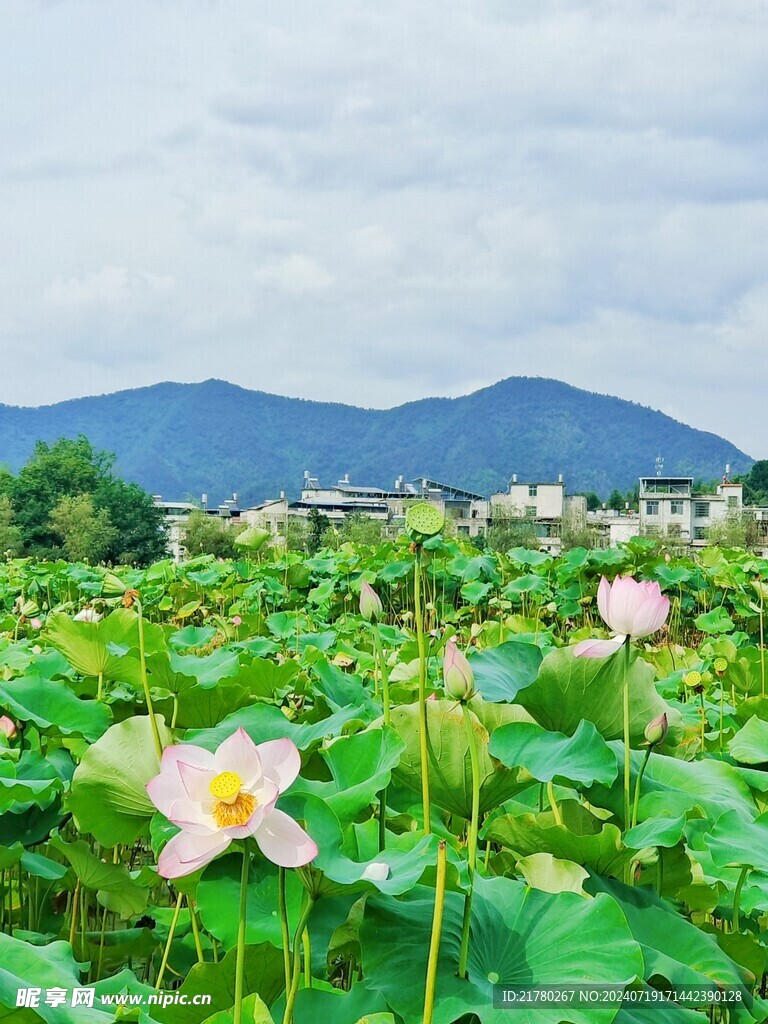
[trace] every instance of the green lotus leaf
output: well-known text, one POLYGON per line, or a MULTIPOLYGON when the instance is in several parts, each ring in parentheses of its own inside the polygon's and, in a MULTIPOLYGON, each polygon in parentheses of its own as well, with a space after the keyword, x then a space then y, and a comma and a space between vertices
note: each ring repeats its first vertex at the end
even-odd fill
POLYGON ((64 683, 34 675, 27 675, 0 683, 0 707, 19 720, 33 724, 43 731, 51 730, 65 736, 81 736, 92 742, 97 740, 106 732, 112 721, 111 711, 103 702, 79 699, 64 683))
MULTIPOLYGON (((431 802, 445 810, 469 819, 472 805, 472 778, 468 738, 461 708, 454 702, 446 700, 429 700, 426 704, 428 729, 428 770, 431 802)), ((478 750, 481 814, 489 811, 529 784, 520 780, 518 771, 505 768, 494 763, 488 751, 489 735, 475 714, 470 710, 478 750)), ((421 768, 418 703, 393 708, 390 722, 406 743, 399 765, 394 772, 394 778, 415 792, 421 793, 421 768)))
POLYGON ((251 552, 255 552, 261 549, 269 539, 271 535, 269 531, 255 527, 250 527, 237 535, 234 539, 234 544, 251 552))
POLYGON ((520 641, 508 641, 498 646, 479 653, 471 657, 471 665, 474 675, 476 689, 482 696, 485 701, 514 701, 519 691, 531 685, 535 680, 542 662, 543 653, 538 645, 520 641))
POLYGON ((482 838, 501 844, 523 857, 542 852, 551 854, 558 859, 570 861, 603 875, 620 875, 626 863, 633 855, 622 846, 620 831, 616 825, 602 822, 576 801, 564 800, 558 805, 564 824, 558 826, 551 811, 518 815, 506 814, 494 818, 482 832, 482 838))
MULTIPOLYGON (((146 831, 155 809, 146 792, 146 785, 159 771, 159 763, 149 716, 132 717, 112 727, 86 751, 74 774, 67 804, 80 831, 90 832, 104 847, 133 843, 138 836, 146 831)), ((156 716, 162 743, 170 745, 172 738, 161 717, 156 716)))
MULTIPOLYGON (((138 651, 139 644, 137 615, 128 609, 118 608, 100 622, 93 623, 76 621, 64 614, 57 614, 50 617, 47 622, 44 637, 51 646, 62 653, 77 672, 84 676, 98 677, 101 673, 104 679, 130 681, 140 686, 141 680, 138 657, 128 656, 126 652, 138 651)), ((145 620, 144 625, 145 653, 149 654, 164 648, 165 644, 162 628, 145 620)))
POLYGON ((722 606, 718 606, 710 611, 697 616, 694 622, 696 628, 705 633, 712 634, 719 634, 731 632, 734 628, 734 622, 722 606))
MULTIPOLYGON (((555 985, 628 982, 643 973, 643 957, 616 902, 605 895, 591 901, 571 892, 552 894, 532 889, 516 879, 476 877, 472 906, 467 980, 457 978, 464 900, 458 893, 446 892, 438 965, 434 1024, 451 1024, 466 1014, 475 1014, 482 1024, 509 1024, 510 1011, 493 1007, 493 984, 555 985)), ((435 891, 420 886, 399 900, 369 896, 361 932, 363 966, 367 987, 381 992, 405 1024, 421 1024, 423 1011, 425 965, 429 950, 435 891)), ((564 1020, 562 1006, 539 1006, 529 1009, 518 1008, 512 1016, 518 1024, 559 1024, 564 1020)), ((595 1009, 569 1005, 566 1018, 573 1024, 608 1024, 616 1017, 617 1007, 595 1009)))
POLYGON ((555 858, 550 853, 540 852, 521 858, 517 861, 516 868, 523 876, 529 887, 550 893, 569 892, 585 895, 583 884, 590 874, 582 867, 573 862, 555 858))
POLYGON ((728 742, 728 748, 731 755, 734 759, 742 764, 752 765, 768 762, 768 722, 764 721, 753 715, 748 721, 728 742))
POLYGON ((590 721, 581 721, 572 737, 556 732, 549 732, 535 724, 522 722, 501 726, 492 735, 489 748, 490 754, 508 767, 523 767, 536 779, 542 782, 561 781, 582 783, 589 786, 596 782, 611 784, 619 774, 616 754, 590 721))
POLYGON ((97 892, 97 899, 102 906, 124 918, 140 915, 147 905, 148 889, 136 883, 123 864, 108 863, 95 856, 83 839, 68 844, 59 836, 54 836, 50 841, 50 846, 66 858, 80 883, 85 888, 97 892))
POLYGON ((749 977, 745 971, 721 950, 715 938, 696 927, 646 887, 631 888, 619 882, 593 877, 586 885, 587 890, 595 894, 609 894, 620 905, 632 934, 642 949, 645 966, 644 978, 660 977, 676 985, 704 988, 715 986, 733 986, 742 998, 740 1002, 729 1004, 730 1019, 738 1024, 764 1020, 768 1005, 752 996, 749 977))
MULTIPOLYGON (((576 658, 570 648, 548 652, 542 663, 536 680, 516 695, 516 700, 531 713, 538 723, 547 729, 572 735, 583 718, 592 722, 605 739, 617 739, 623 737, 623 696, 624 658, 622 653, 604 659, 576 658)), ((644 730, 649 721, 670 709, 654 689, 654 669, 632 651, 629 669, 630 720, 632 742, 637 745, 644 741, 644 730)))

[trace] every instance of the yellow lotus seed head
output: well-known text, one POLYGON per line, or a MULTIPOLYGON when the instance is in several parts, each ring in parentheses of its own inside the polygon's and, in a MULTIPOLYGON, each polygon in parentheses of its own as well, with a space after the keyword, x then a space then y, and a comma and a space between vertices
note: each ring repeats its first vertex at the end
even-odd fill
POLYGON ((238 774, 233 772, 223 772, 215 776, 209 786, 212 796, 221 801, 228 803, 233 803, 236 799, 242 787, 242 780, 238 774))
POLYGON ((701 685, 702 681, 702 676, 698 671, 694 670, 684 674, 683 679, 685 685, 691 688, 695 688, 701 685))
POLYGON ((714 660, 713 666, 715 671, 717 675, 724 675, 727 670, 728 666, 728 662, 726 658, 722 657, 719 657, 714 660))

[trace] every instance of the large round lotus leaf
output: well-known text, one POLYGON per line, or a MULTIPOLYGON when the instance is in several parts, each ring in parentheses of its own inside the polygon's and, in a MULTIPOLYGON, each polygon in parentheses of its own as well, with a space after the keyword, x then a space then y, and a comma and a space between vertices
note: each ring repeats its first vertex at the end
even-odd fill
MULTIPOLYGON (((605 739, 623 738, 623 686, 625 658, 622 652, 604 659, 576 658, 572 649, 565 648, 548 653, 542 662, 536 680, 516 694, 516 700, 531 713, 538 723, 547 729, 572 735, 583 718, 592 722, 605 739)), ((671 717, 671 711, 654 688, 654 669, 633 651, 629 669, 630 721, 632 743, 637 746, 644 741, 644 730, 649 721, 666 711, 671 717)))
POLYGON ((744 821, 736 811, 729 811, 718 818, 714 826, 704 839, 713 863, 718 867, 739 866, 748 866, 763 872, 768 872, 768 813, 761 815, 753 821, 744 821))
MULTIPOLYGON (((207 867, 196 889, 196 902, 204 927, 229 949, 236 945, 239 922, 239 900, 242 859, 241 854, 232 854, 216 860, 207 867)), ((278 869, 264 858, 256 857, 251 860, 248 891, 246 941, 250 944, 268 942, 277 947, 282 945, 281 921, 277 913, 278 901, 278 869)), ((296 872, 290 871, 286 875, 287 904, 290 934, 293 935, 300 913, 303 890, 296 872)))
POLYGON ((703 932, 646 887, 631 888, 617 881, 593 877, 584 885, 588 892, 609 894, 619 903, 632 934, 642 948, 645 967, 644 979, 659 977, 677 985, 705 988, 713 986, 732 986, 740 995, 740 1002, 729 1004, 730 1020, 737 1024, 765 1020, 766 1005, 751 997, 748 974, 720 948, 714 936, 703 932))
POLYGON ((543 852, 552 854, 556 858, 573 862, 603 875, 620 875, 624 866, 633 854, 622 846, 620 830, 615 824, 601 822, 582 805, 573 800, 563 800, 559 806, 563 824, 557 824, 551 811, 532 813, 500 815, 491 821, 481 834, 482 838, 498 843, 522 856, 543 852))
POLYGON ((5 682, 0 682, 0 709, 11 714, 15 719, 33 724, 43 731, 57 733, 66 736, 81 736, 92 742, 96 740, 106 732, 112 720, 110 709, 104 704, 95 700, 79 699, 68 686, 58 680, 46 679, 36 675, 27 675, 5 682))
POLYGON ((270 536, 269 531, 251 526, 236 536, 234 540, 235 545, 246 549, 253 552, 258 551, 266 542, 270 536))
POLYGON ((760 764, 768 762, 768 722, 764 721, 753 715, 742 729, 737 732, 728 743, 729 752, 734 759, 742 764, 760 764))
POLYGON ((476 688, 485 701, 497 702, 502 701, 514 701, 519 691, 529 686, 535 680, 542 662, 543 654, 541 650, 536 644, 517 641, 509 641, 494 648, 490 648, 472 657, 471 662, 476 688))
MULTIPOLYGON (((470 818, 472 803, 472 777, 468 738, 461 708, 455 702, 444 700, 426 702, 428 730, 428 764, 430 799, 436 806, 465 818, 470 818)), ((488 750, 489 734, 474 714, 470 712, 477 746, 481 784, 480 797, 481 814, 489 811, 530 784, 528 780, 521 783, 518 771, 505 768, 492 760, 488 750)), ((393 774, 397 780, 415 792, 421 793, 421 770, 418 703, 393 708, 390 721, 407 745, 393 774)))
POLYGON ((301 779, 295 785, 297 790, 312 793, 324 800, 334 811, 342 824, 350 823, 376 800, 377 794, 389 784, 392 769, 397 766, 406 744, 391 726, 364 731, 351 736, 343 736, 332 741, 321 753, 331 774, 331 781, 325 782, 301 779))
MULTIPOLYGON (((131 654, 138 654, 138 617, 134 612, 120 607, 101 621, 93 623, 76 621, 65 614, 54 615, 47 621, 44 639, 64 655, 75 670, 82 675, 96 677, 100 674, 106 679, 128 681, 140 685, 141 681, 139 660, 131 654)), ((165 645, 164 635, 160 627, 144 620, 145 653, 149 654, 163 649, 165 645)))
MULTIPOLYGON (((194 964, 177 991, 181 997, 186 997, 186 1003, 174 1003, 164 1007, 151 1006, 152 1018, 164 1024, 199 1024, 218 1011, 225 1011, 233 1008, 235 993, 235 972, 236 950, 231 950, 217 963, 194 964), (206 1006, 193 1003, 194 998, 201 995, 211 996, 211 1002, 206 1006)), ((244 969, 244 991, 250 995, 257 994, 266 1005, 271 1005, 284 989, 284 968, 282 951, 267 943, 245 946, 244 969)))
MULTIPOLYGON (((612 899, 602 896, 590 901, 570 892, 555 895, 528 888, 523 882, 503 877, 486 879, 477 875, 472 906, 467 980, 457 978, 464 901, 459 893, 446 892, 437 977, 434 1024, 451 1024, 464 1014, 476 1014, 482 1024, 510 1024, 510 1011, 493 1007, 493 984, 528 985, 608 984, 625 982, 643 973, 642 951, 631 935, 622 911, 612 899)), ((382 992, 392 1009, 408 1024, 420 1024, 423 1014, 425 965, 429 950, 435 891, 420 886, 399 901, 377 896, 368 900, 361 932, 363 967, 367 987, 382 992)), ((560 1024, 564 1018, 563 1006, 539 1006, 529 1009, 516 1009, 512 1016, 517 1024, 560 1024)), ((568 1006, 566 1019, 574 1024, 609 1024, 617 1014, 617 1007, 598 1009, 568 1006)))
POLYGON ((492 735, 489 748, 490 754, 508 767, 524 767, 537 780, 547 783, 556 779, 591 785, 596 782, 611 784, 619 774, 616 754, 589 721, 582 721, 573 736, 569 737, 557 732, 550 732, 535 724, 522 722, 501 726, 492 735))
MULTIPOLYGON (((85 752, 72 780, 72 789, 66 801, 79 830, 91 833, 102 846, 111 847, 118 843, 131 844, 146 829, 156 810, 145 790, 146 785, 159 771, 159 763, 149 716, 138 716, 113 726, 85 752)), ((170 745, 173 741, 160 716, 155 716, 163 745, 170 745)))
POLYGON ((445 521, 442 513, 434 506, 423 501, 412 506, 407 510, 405 521, 406 530, 413 540, 417 542, 438 534, 443 529, 445 521))
MULTIPOLYGON (((7 1008, 16 1007, 18 990, 31 988, 43 991, 57 987, 71 989, 81 987, 79 966, 75 963, 69 942, 57 941, 40 946, 29 943, 0 932, 0 1007, 7 1008)), ((52 1024, 107 1024, 114 1016, 99 1009, 82 1006, 71 1008, 68 1001, 56 1007, 46 1004, 41 997, 39 1006, 32 1010, 10 1011, 10 1016, 2 1011, 3 1018, 14 1018, 20 1021, 35 1021, 41 1019, 52 1024)))
POLYGON ((701 614, 695 619, 695 623, 696 628, 703 632, 711 634, 717 634, 730 632, 734 627, 734 622, 722 606, 719 606, 706 613, 701 614))

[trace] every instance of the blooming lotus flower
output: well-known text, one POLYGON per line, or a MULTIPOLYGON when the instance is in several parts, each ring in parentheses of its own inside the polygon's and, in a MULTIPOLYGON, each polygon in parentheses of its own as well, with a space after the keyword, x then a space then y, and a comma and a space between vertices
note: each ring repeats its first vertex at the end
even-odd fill
POLYGON ((104 616, 93 608, 87 607, 84 608, 73 617, 75 621, 79 621, 93 623, 100 621, 104 616))
POLYGON ((363 580, 360 595, 360 613, 362 617, 368 621, 381 619, 383 611, 383 607, 381 599, 373 588, 367 581, 363 580))
POLYGON ((42 629, 43 625, 42 621, 39 617, 34 617, 29 620, 29 624, 32 629, 38 630, 42 629))
POLYGON ((456 700, 468 700, 474 692, 474 675, 468 660, 452 639, 446 643, 443 667, 443 673, 445 689, 448 695, 456 700))
POLYGON ((614 635, 610 640, 585 640, 574 646, 575 657, 604 658, 618 651, 628 637, 639 638, 651 635, 663 626, 669 612, 669 599, 662 595, 658 582, 637 581, 630 576, 616 578, 611 585, 604 576, 599 585, 597 600, 600 614, 614 635))
POLYGON ((14 739, 17 735, 17 728, 16 724, 12 719, 5 715, 0 716, 0 733, 2 733, 9 739, 14 739))
POLYGON ((233 840, 253 837, 266 857, 282 867, 298 867, 309 863, 318 853, 316 843, 291 817, 275 807, 278 796, 294 782, 300 769, 300 754, 290 739, 273 740, 256 745, 241 727, 212 753, 191 743, 165 747, 159 773, 145 787, 153 803, 168 819, 182 830, 169 841, 158 859, 158 871, 165 878, 176 878, 196 871, 226 849, 233 840))

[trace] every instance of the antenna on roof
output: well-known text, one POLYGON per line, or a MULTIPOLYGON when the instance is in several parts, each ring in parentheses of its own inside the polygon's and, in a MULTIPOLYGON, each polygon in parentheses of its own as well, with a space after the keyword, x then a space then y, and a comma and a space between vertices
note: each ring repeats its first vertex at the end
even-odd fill
POLYGON ((663 475, 664 465, 664 457, 660 454, 656 458, 655 463, 656 469, 656 473, 657 479, 663 475))

